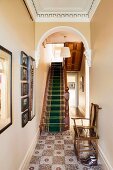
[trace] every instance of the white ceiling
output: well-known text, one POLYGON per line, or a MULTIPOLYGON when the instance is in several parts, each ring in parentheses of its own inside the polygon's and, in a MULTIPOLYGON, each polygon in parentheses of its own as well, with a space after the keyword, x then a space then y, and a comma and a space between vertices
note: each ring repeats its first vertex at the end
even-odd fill
POLYGON ((46 21, 50 22, 55 21, 67 21, 67 20, 71 22, 72 21, 76 21, 80 22, 84 21, 89 22, 94 13, 96 9, 99 4, 100 0, 25 0, 26 3, 32 15, 35 20, 36 21, 41 22, 46 21))

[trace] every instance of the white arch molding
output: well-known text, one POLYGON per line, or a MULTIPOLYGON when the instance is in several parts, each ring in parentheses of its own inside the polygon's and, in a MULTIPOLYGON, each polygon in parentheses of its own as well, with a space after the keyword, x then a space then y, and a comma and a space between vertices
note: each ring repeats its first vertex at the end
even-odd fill
POLYGON ((38 43, 38 44, 35 55, 36 63, 37 67, 39 62, 40 56, 40 48, 44 40, 50 35, 56 32, 65 31, 70 32, 74 34, 77 34, 80 38, 83 43, 85 48, 85 52, 84 53, 86 57, 87 61, 89 67, 91 67, 91 49, 90 49, 87 41, 83 34, 78 30, 72 27, 66 26, 57 26, 59 27, 55 27, 51 29, 50 29, 43 34, 38 43))
POLYGON ((78 30, 72 27, 66 26, 57 26, 59 27, 55 27, 51 29, 50 29, 43 34, 38 43, 38 44, 35 55, 36 62, 36 66, 38 67, 40 56, 40 48, 45 39, 50 35, 56 32, 65 31, 70 32, 74 34, 77 34, 80 38, 84 45, 85 49, 84 55, 86 56, 86 61, 88 62, 85 62, 86 74, 86 95, 85 93, 86 99, 85 97, 86 101, 86 117, 89 117, 89 100, 90 96, 89 91, 89 67, 91 67, 91 48, 90 50, 89 45, 84 35, 78 30))

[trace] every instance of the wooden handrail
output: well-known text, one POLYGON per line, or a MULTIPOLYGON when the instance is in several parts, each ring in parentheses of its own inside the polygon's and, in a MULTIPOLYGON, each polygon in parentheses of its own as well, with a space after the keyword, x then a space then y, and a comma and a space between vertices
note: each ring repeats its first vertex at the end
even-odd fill
POLYGON ((65 62, 63 67, 64 67, 63 71, 64 69, 64 76, 65 90, 65 130, 68 130, 69 128, 69 89, 67 85, 67 74, 65 64, 65 62))

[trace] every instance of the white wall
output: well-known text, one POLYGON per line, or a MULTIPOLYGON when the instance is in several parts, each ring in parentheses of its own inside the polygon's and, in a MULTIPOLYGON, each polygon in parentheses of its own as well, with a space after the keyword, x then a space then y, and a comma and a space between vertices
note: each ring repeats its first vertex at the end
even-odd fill
POLYGON ((112 22, 113 14, 113 1, 111 0, 102 0, 92 20, 91 25, 91 37, 93 54, 92 59, 92 66, 90 70, 91 88, 91 101, 98 104, 103 108, 99 112, 98 122, 99 138, 99 145, 103 153, 103 155, 110 170, 113 169, 113 20, 112 22))
POLYGON ((67 76, 67 81, 68 83, 73 82, 75 83, 75 88, 74 89, 70 88, 69 89, 70 98, 69 99, 69 106, 72 107, 76 107, 74 108, 78 107, 78 100, 77 95, 78 97, 78 90, 77 92, 78 86, 77 77, 77 73, 70 73, 72 72, 69 73, 68 71, 67 76))
POLYGON ((86 113, 86 82, 85 84, 86 79, 85 64, 85 56, 83 56, 81 67, 81 69, 78 74, 78 91, 79 95, 78 93, 79 101, 79 108, 81 112, 81 113, 85 115, 86 113), (82 91, 82 88, 80 86, 81 77, 83 77, 84 91, 82 91))
POLYGON ((42 61, 45 59, 43 53, 43 48, 42 50, 40 62, 39 66, 37 70, 36 83, 37 88, 36 93, 36 114, 37 114, 34 119, 27 124, 23 129, 21 126, 21 95, 20 72, 20 53, 22 50, 32 57, 34 57, 35 40, 35 29, 34 24, 31 20, 26 9, 22 0, 0 0, 0 44, 12 52, 13 56, 13 98, 12 102, 13 116, 13 124, 1 134, 0 135, 0 170, 18 170, 21 164, 24 159, 27 152, 32 143, 34 138, 36 135, 38 131, 39 122, 39 118, 41 113, 44 90, 45 81, 47 74, 47 66, 46 62, 42 61))

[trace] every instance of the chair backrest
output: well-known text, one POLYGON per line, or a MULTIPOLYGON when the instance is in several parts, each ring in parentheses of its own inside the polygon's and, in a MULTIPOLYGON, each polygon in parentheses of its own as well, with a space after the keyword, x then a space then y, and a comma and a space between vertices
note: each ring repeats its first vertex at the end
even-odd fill
POLYGON ((99 105, 91 103, 90 117, 90 126, 97 126, 97 120, 99 108, 99 105))

